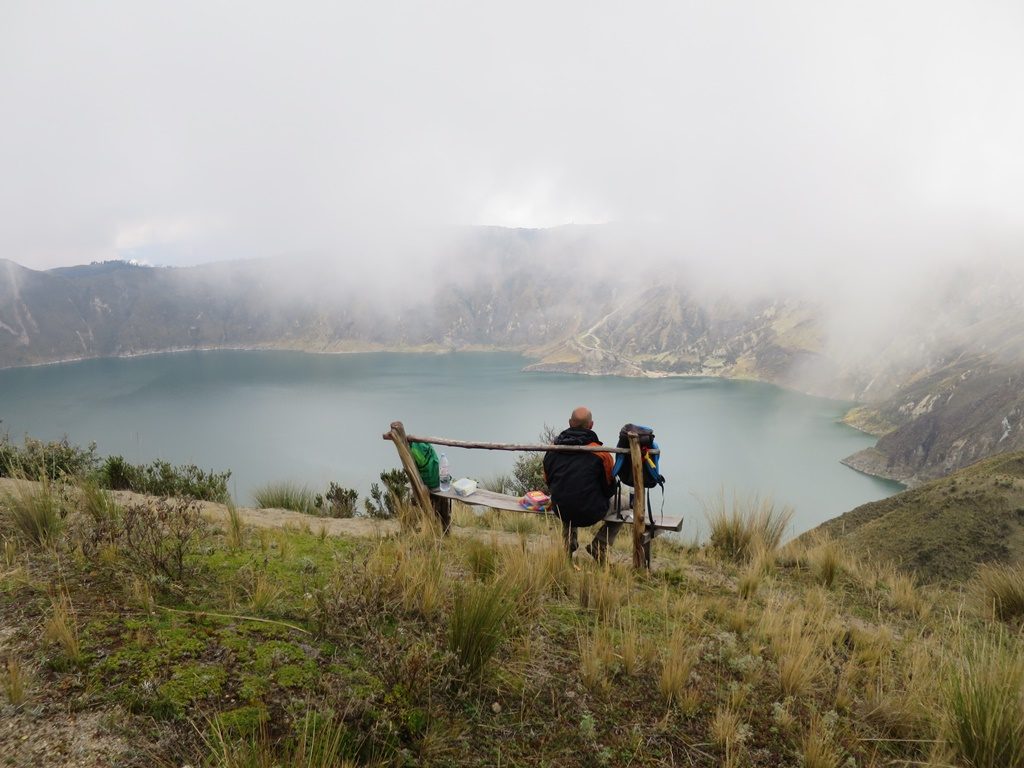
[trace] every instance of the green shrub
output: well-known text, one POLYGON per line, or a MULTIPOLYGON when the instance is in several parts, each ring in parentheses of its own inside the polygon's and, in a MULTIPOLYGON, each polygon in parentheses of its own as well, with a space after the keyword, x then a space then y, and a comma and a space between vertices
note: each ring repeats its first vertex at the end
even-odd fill
POLYGON ((163 460, 156 460, 147 465, 134 465, 125 460, 123 456, 116 455, 107 457, 100 468, 98 475, 99 483, 106 488, 116 490, 126 490, 149 495, 182 497, 221 502, 228 500, 227 483, 231 474, 230 470, 222 472, 204 471, 194 464, 174 466, 163 460))
POLYGON ((965 763, 976 768, 1021 768, 1024 764, 1024 655, 1004 637, 997 640, 976 641, 966 646, 955 664, 947 690, 948 740, 965 763))
POLYGON ((313 515, 316 511, 314 493, 306 486, 287 481, 268 483, 255 490, 253 495, 258 508, 284 509, 313 515))
POLYGON ((168 582, 182 584, 197 571, 194 556, 207 537, 208 526, 194 500, 171 500, 163 498, 124 506, 122 511, 119 541, 127 556, 130 566, 148 579, 162 585, 168 582))
POLYGON ((5 434, 0 440, 0 476, 58 480, 74 477, 84 477, 95 470, 99 460, 96 455, 96 444, 92 443, 85 449, 70 444, 66 436, 58 441, 40 441, 26 436, 22 447, 15 446, 5 434))
POLYGON ((383 491, 378 483, 371 483, 370 498, 364 500, 365 513, 372 518, 381 519, 391 519, 397 517, 400 510, 410 508, 412 495, 407 476, 402 469, 392 469, 380 473, 380 480, 384 487, 383 491))
POLYGON ((1024 568, 1019 565, 1008 566, 998 565, 984 565, 979 568, 976 578, 977 589, 984 605, 998 620, 1011 621, 1024 617, 1024 568))
POLYGON ((482 675, 487 665, 509 633, 508 621, 516 601, 508 595, 508 585, 500 581, 490 584, 477 584, 468 586, 457 593, 454 601, 448 634, 449 646, 459 663, 466 670, 468 678, 477 679, 482 675))
POLYGON ((358 494, 356 490, 340 486, 332 481, 326 493, 322 495, 317 494, 314 500, 314 505, 321 515, 336 518, 351 518, 355 516, 357 510, 358 494))

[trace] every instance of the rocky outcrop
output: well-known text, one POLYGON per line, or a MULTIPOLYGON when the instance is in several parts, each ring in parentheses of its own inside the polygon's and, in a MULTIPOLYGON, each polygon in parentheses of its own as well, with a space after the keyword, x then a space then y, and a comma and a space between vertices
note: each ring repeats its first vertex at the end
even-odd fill
POLYGON ((867 410, 880 422, 894 425, 873 447, 848 457, 844 463, 860 471, 914 485, 939 477, 991 455, 1024 449, 1024 366, 1007 364, 980 356, 964 360, 909 385, 898 396, 867 410))

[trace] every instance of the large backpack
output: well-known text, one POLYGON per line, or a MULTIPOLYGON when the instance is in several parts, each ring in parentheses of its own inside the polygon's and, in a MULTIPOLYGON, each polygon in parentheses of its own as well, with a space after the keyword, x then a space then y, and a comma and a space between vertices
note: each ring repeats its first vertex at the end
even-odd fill
MULTIPOLYGON (((654 439, 655 435, 652 428, 644 426, 635 425, 630 423, 623 426, 619 434, 617 448, 629 448, 628 433, 634 431, 638 434, 642 457, 643 469, 642 487, 649 489, 658 486, 664 486, 665 479, 659 472, 660 458, 660 453, 650 454, 650 450, 655 449, 660 450, 654 439)), ((633 476, 632 462, 629 454, 619 453, 617 457, 613 468, 613 476, 618 478, 620 482, 630 487, 636 487, 633 476)))

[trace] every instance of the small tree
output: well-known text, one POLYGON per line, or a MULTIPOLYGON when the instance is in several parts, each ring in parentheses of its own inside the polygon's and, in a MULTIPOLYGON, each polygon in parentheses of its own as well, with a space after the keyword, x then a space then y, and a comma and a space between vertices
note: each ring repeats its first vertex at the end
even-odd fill
POLYGON ((396 517, 400 506, 408 504, 411 498, 411 488, 404 471, 400 469, 392 469, 380 473, 380 479, 384 486, 384 490, 376 483, 372 483, 370 491, 370 498, 364 501, 365 512, 368 516, 378 519, 390 519, 396 517))
MULTIPOLYGON (((543 454, 530 452, 522 454, 516 458, 513 468, 513 476, 510 491, 513 495, 521 496, 530 491, 535 490, 548 491, 543 469, 543 454)), ((545 424, 539 436, 540 441, 545 444, 553 443, 558 434, 554 427, 545 424)))
POLYGON ((350 518, 355 515, 357 508, 358 493, 356 490, 340 486, 332 481, 327 491, 323 496, 317 494, 314 504, 323 515, 336 518, 350 518))

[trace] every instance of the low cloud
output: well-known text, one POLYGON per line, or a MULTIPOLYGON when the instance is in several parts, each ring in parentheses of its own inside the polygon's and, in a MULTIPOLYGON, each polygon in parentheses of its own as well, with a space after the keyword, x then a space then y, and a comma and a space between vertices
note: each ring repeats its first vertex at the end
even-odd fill
MULTIPOLYGON (((537 226, 572 224, 537 250, 518 253, 562 274, 629 281, 664 272, 711 296, 794 295, 826 306, 828 337, 852 355, 868 355, 879 337, 928 320, 921 309, 943 309, 942 292, 965 286, 950 277, 981 264, 1013 292, 1024 239, 1024 100, 1024 8, 1018 2, 775 3, 725 1, 708 4, 521 3, 501 9, 462 2, 280 5, 183 2, 161 7, 130 2, 26 4, 7 9, 0 37, 0 168, 0 255, 36 269, 114 257, 177 265, 244 258, 279 257, 333 290, 387 292, 402 302, 448 280, 501 278, 501 259, 484 251, 462 260, 467 225, 537 226), (624 275, 617 265, 631 258, 644 273, 624 275)), ((952 325, 972 320, 953 312, 952 325)))

